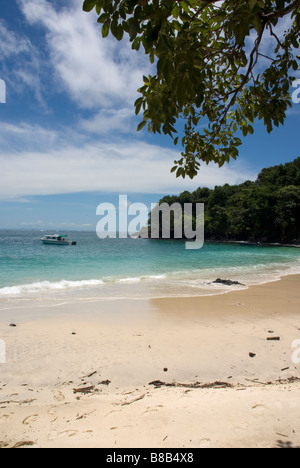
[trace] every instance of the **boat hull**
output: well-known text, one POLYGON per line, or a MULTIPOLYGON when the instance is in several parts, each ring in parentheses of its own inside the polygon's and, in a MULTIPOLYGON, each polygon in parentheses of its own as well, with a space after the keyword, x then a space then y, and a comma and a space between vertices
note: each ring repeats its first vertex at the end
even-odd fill
POLYGON ((68 245, 72 245, 72 242, 68 243, 70 242, 62 241, 58 241, 52 240, 54 241, 48 240, 42 240, 42 243, 46 245, 62 245, 60 246, 65 245, 65 246, 68 245))

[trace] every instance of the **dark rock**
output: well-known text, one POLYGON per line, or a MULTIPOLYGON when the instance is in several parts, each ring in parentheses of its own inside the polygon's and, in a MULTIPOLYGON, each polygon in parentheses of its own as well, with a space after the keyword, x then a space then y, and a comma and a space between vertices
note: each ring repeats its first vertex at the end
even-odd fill
POLYGON ((257 357, 256 356, 256 354, 250 352, 249 355, 251 358, 257 357))
POLYGON ((13 327, 17 327, 17 325, 13 323, 12 323, 8 326, 13 327))
POLYGON ((217 280, 212 283, 215 284, 222 284, 227 286, 238 285, 245 286, 245 284, 243 284, 237 281, 228 280, 224 280, 219 278, 217 280))

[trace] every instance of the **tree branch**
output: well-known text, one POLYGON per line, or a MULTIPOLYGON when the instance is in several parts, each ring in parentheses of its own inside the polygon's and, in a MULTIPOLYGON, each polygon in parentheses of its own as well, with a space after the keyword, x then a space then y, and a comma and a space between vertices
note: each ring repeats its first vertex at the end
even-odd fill
POLYGON ((204 3, 195 13, 191 18, 190 22, 192 23, 203 10, 210 5, 213 5, 214 3, 218 3, 219 0, 207 0, 202 3, 204 3))
POLYGON ((265 20, 269 21, 269 20, 281 18, 291 13, 300 6, 300 0, 295 0, 293 3, 282 10, 273 12, 266 13, 262 14, 262 16, 265 20))
POLYGON ((217 129, 209 140, 208 145, 211 144, 219 132, 224 122, 229 111, 234 105, 239 94, 247 83, 248 82, 254 68, 257 63, 259 54, 259 47, 261 43, 264 32, 264 28, 255 41, 255 45, 250 55, 250 59, 248 68, 245 76, 239 88, 233 91, 228 95, 233 94, 233 95, 229 103, 220 117, 217 129))

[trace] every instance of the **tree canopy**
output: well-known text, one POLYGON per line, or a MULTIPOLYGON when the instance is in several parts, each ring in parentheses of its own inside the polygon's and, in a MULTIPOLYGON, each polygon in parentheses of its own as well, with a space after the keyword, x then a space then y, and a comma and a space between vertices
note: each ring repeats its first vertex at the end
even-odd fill
POLYGON ((143 84, 139 90, 141 95, 135 103, 136 115, 143 111, 143 119, 138 127, 139 131, 147 125, 150 132, 170 135, 176 145, 181 143, 183 149, 181 156, 172 169, 178 177, 196 177, 201 162, 209 163, 213 161, 220 166, 238 157, 241 138, 254 133, 253 123, 258 119, 263 121, 269 134, 276 125, 284 124, 288 108, 292 105, 290 91, 297 70, 300 57, 296 55, 300 39, 300 0, 227 0, 221 1, 203 0, 84 0, 83 9, 88 12, 95 8, 102 26, 102 37, 107 37, 110 33, 118 40, 128 33, 133 49, 138 50, 142 47, 156 69, 156 75, 144 76, 143 84), (270 46, 266 52, 263 44, 270 38, 270 46), (184 121, 183 137, 178 133, 184 121))
MULTIPOLYGON (((178 196, 167 196, 160 200, 159 204, 166 203, 170 206, 175 203, 179 203, 183 207, 185 203, 192 203, 195 208, 196 203, 205 203, 205 239, 223 241, 237 240, 244 241, 289 243, 300 244, 300 157, 294 161, 286 164, 263 169, 255 182, 248 181, 238 185, 231 186, 227 184, 223 186, 217 186, 213 189, 201 188, 192 193, 186 191, 178 196)), ((148 223, 151 228, 151 215, 148 223)), ((171 229, 171 239, 174 233, 171 229)), ((193 224, 196 225, 196 218, 193 224)))

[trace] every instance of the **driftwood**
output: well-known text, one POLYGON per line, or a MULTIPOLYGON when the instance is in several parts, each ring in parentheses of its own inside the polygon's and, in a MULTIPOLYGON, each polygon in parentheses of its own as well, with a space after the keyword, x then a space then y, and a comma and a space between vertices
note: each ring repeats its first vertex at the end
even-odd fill
MULTIPOLYGON (((211 383, 202 384, 199 382, 189 384, 172 382, 172 383, 163 382, 159 380, 155 380, 147 385, 152 385, 156 388, 167 387, 175 387, 193 389, 219 389, 228 388, 240 390, 244 390, 248 387, 242 388, 236 388, 238 387, 227 382, 218 381, 211 383)), ((279 379, 273 382, 272 381, 266 382, 259 381, 258 379, 251 379, 245 378, 246 381, 256 384, 267 386, 282 384, 291 384, 300 382, 300 377, 291 377, 286 379, 279 379)), ((240 387, 242 384, 236 384, 240 387)))
POLYGON ((23 404, 29 404, 37 400, 35 399, 30 399, 28 400, 8 400, 0 402, 0 405, 4 404, 8 404, 13 403, 22 405, 23 404))
POLYGON ((110 385, 111 381, 109 380, 104 380, 106 381, 102 381, 97 384, 100 385, 106 385, 106 386, 110 385))
POLYGON ((280 341, 281 338, 279 337, 269 337, 268 336, 267 341, 280 341))
POLYGON ((285 379, 279 379, 275 381, 281 384, 285 384, 290 383, 300 382, 300 378, 298 377, 296 377, 292 376, 292 377, 285 379))
POLYGON ((10 448, 15 449, 21 448, 23 447, 27 447, 35 445, 35 442, 31 441, 23 440, 25 441, 21 441, 17 443, 12 447, 10 448))
POLYGON ((156 387, 154 388, 169 387, 179 387, 191 389, 195 389, 199 388, 200 389, 221 388, 231 388, 234 387, 230 384, 226 382, 221 382, 219 381, 212 383, 201 384, 200 382, 197 382, 189 384, 172 382, 172 383, 163 382, 159 380, 155 380, 155 381, 149 383, 149 385, 152 385, 156 387))
POLYGON ((92 373, 88 375, 83 377, 84 378, 90 378, 98 373, 97 372, 97 371, 93 372, 92 373))
POLYGON ((92 393, 95 387, 93 386, 89 386, 91 387, 75 388, 73 390, 74 394, 79 394, 77 393, 84 394, 88 394, 92 393))

